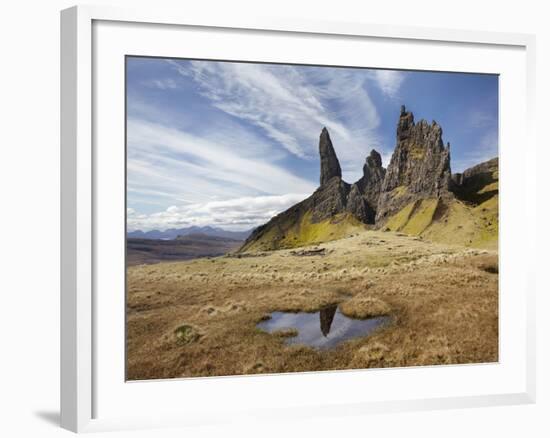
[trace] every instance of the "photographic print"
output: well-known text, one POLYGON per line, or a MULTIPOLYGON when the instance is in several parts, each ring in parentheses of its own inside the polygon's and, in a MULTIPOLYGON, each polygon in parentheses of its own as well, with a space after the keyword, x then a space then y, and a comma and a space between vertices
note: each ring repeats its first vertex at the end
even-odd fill
POLYGON ((136 380, 498 362, 498 180, 498 75, 419 71, 126 56, 126 378, 136 380))

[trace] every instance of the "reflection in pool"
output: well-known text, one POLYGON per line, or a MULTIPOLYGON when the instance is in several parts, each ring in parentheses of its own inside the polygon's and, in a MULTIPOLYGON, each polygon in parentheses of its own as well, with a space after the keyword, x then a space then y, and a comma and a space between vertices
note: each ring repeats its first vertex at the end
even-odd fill
POLYGON ((285 329, 297 329, 299 335, 285 339, 286 344, 303 344, 318 348, 331 348, 339 343, 353 338, 367 336, 380 326, 389 321, 389 317, 385 316, 362 320, 349 318, 341 313, 337 305, 333 305, 314 313, 273 312, 270 319, 260 322, 257 327, 269 333, 285 329))

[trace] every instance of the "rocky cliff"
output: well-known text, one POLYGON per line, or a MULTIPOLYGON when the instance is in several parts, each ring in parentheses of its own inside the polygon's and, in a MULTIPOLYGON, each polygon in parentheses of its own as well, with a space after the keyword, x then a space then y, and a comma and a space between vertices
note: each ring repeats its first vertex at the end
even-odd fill
POLYGON ((425 120, 415 123, 413 113, 409 112, 402 105, 396 132, 396 145, 383 182, 379 199, 376 217, 376 222, 381 223, 413 201, 431 198, 447 198, 451 196, 449 191, 451 178, 450 159, 450 144, 444 145, 442 138, 442 128, 434 121, 430 124, 425 120))
POLYGON ((239 251, 266 250, 296 247, 340 238, 369 226, 411 234, 431 236, 435 240, 450 240, 454 243, 469 244, 495 242, 498 234, 498 160, 494 159, 467 170, 461 174, 451 175, 450 158, 450 145, 443 144, 442 127, 434 121, 430 123, 424 120, 415 123, 414 116, 402 105, 397 125, 395 148, 387 169, 383 168, 380 154, 373 149, 367 157, 363 169, 363 176, 353 184, 343 181, 341 168, 327 128, 322 128, 319 140, 320 170, 320 185, 311 196, 274 217, 267 223, 255 229, 239 251))
POLYGON ((386 172, 382 165, 381 155, 373 149, 367 158, 363 168, 363 176, 355 183, 351 187, 347 202, 347 210, 364 222, 368 224, 374 224, 380 195, 386 172))
POLYGON ((494 158, 466 170, 462 173, 457 173, 452 175, 451 184, 451 189, 457 198, 470 203, 479 204, 490 198, 498 193, 498 158, 494 158))

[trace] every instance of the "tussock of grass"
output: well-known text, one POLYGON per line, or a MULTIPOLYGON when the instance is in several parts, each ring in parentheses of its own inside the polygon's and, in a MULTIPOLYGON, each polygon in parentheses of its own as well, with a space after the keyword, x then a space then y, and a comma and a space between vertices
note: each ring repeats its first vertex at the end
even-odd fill
POLYGON ((182 325, 177 328, 174 332, 176 339, 177 343, 181 345, 188 344, 197 341, 200 337, 199 333, 193 326, 189 325, 182 325))
POLYGON ((324 290, 314 290, 307 288, 300 290, 290 290, 283 295, 279 301, 279 305, 275 308, 271 309, 288 312, 315 312, 326 307, 337 304, 342 301, 342 293, 332 290, 322 289, 324 290))
POLYGON ((354 356, 354 361, 358 366, 367 367, 374 367, 379 366, 383 363, 384 359, 390 352, 390 348, 386 345, 377 341, 373 341, 358 349, 354 356))
POLYGON ((380 316, 389 315, 391 312, 391 307, 385 302, 378 298, 367 296, 356 296, 351 299, 342 303, 339 308, 343 314, 349 317, 359 319, 363 319, 380 316))
POLYGON ((294 337, 298 336, 298 330, 294 328, 287 328, 283 329, 277 330, 271 333, 273 335, 282 338, 287 338, 294 337))

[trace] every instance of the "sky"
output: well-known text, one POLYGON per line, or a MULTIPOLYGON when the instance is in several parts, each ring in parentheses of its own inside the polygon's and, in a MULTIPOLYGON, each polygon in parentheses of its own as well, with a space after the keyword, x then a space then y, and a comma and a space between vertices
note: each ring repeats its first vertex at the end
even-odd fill
POLYGON ((498 155, 498 76, 476 74, 228 62, 158 58, 128 57, 126 61, 127 155, 127 231, 207 226, 213 226, 230 230, 247 230, 267 222, 271 217, 310 195, 319 186, 319 167, 318 142, 322 128, 327 127, 342 168, 343 179, 351 184, 361 177, 363 163, 372 148, 381 153, 386 168, 395 147, 396 126, 401 104, 414 113, 416 123, 422 119, 437 121, 443 128, 443 141, 451 144, 451 166, 453 174, 498 155))

